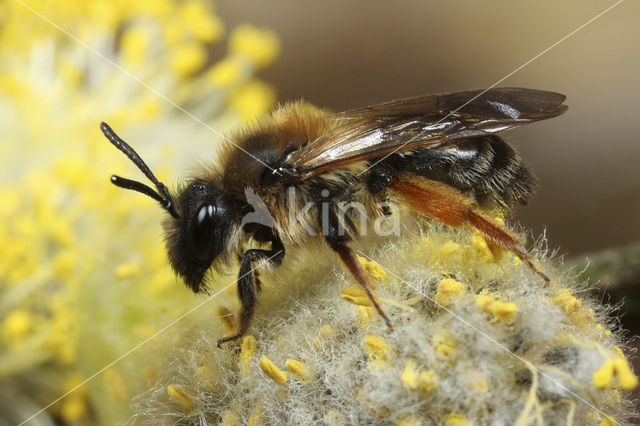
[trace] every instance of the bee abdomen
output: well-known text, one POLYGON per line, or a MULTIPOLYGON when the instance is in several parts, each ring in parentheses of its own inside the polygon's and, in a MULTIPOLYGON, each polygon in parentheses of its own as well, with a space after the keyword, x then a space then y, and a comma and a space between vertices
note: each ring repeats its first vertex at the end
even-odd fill
POLYGON ((435 148, 425 149, 405 154, 395 154, 383 162, 387 167, 412 173, 445 183, 463 191, 472 193, 481 205, 504 204, 526 204, 535 189, 536 180, 532 173, 512 147, 497 136, 493 135, 465 140, 435 148))

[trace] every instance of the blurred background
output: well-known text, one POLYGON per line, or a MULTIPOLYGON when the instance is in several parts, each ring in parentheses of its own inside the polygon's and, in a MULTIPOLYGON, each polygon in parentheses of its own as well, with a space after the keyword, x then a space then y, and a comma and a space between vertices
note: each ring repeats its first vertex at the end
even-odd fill
MULTIPOLYGON (((153 166, 159 178, 172 183, 193 160, 214 160, 219 137, 64 34, 15 0, 0 1, 0 208, 2 257, 0 261, 0 385, 0 424, 17 424, 202 300, 177 285, 162 251, 161 211, 149 200, 115 190, 106 179, 113 171, 138 180, 140 172, 102 138, 96 123, 108 120, 153 166)), ((611 1, 582 0, 525 2, 460 0, 423 2, 370 0, 306 2, 286 1, 210 0, 31 0, 24 3, 221 132, 264 114, 275 103, 301 98, 336 111, 422 94, 485 88, 497 82, 615 3, 611 1)), ((516 209, 515 218, 534 237, 544 233, 550 245, 580 272, 591 261, 583 276, 601 285, 596 297, 622 305, 623 325, 633 337, 640 333, 640 219, 640 148, 636 101, 640 98, 639 2, 627 0, 501 82, 499 86, 520 86, 566 93, 569 112, 558 118, 511 131, 505 135, 539 176, 540 188, 529 206, 516 209)), ((148 350, 132 355, 52 407, 33 422, 84 424, 112 424, 127 418, 129 401, 141 376, 150 381, 159 372, 149 354, 158 346, 150 345, 148 350)))

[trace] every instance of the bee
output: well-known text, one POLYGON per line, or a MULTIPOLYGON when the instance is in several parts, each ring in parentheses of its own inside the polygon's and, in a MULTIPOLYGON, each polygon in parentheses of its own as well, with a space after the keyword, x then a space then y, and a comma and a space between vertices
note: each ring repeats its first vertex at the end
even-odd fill
POLYGON ((164 224, 169 262, 174 270, 195 293, 206 291, 205 273, 211 268, 219 270, 235 258, 240 259, 237 286, 241 307, 239 326, 236 335, 218 340, 218 346, 247 334, 261 288, 256 268, 278 268, 288 251, 295 250, 313 239, 321 239, 334 251, 346 269, 362 287, 383 320, 390 328, 392 324, 372 295, 375 285, 358 261, 350 243, 358 239, 360 227, 354 209, 345 211, 339 207, 347 203, 359 202, 375 218, 396 214, 386 207, 389 199, 405 204, 419 214, 455 227, 465 225, 481 234, 490 243, 513 252, 548 283, 550 279, 535 267, 525 252, 523 241, 483 211, 485 207, 525 204, 533 194, 536 178, 516 152, 497 133, 525 124, 558 116, 567 110, 563 94, 523 88, 495 88, 491 89, 413 97, 334 114, 301 102, 290 103, 279 107, 257 124, 232 136, 231 143, 224 146, 217 163, 200 168, 173 192, 157 179, 138 154, 105 123, 100 124, 103 134, 140 169, 156 188, 114 175, 110 181, 119 187, 140 192, 158 201, 168 214, 164 224))

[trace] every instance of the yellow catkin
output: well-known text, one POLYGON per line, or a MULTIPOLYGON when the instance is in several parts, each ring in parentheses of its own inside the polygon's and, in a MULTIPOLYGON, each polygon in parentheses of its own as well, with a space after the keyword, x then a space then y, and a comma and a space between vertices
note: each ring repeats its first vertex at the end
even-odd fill
POLYGON ((372 301, 368 297, 366 293, 363 289, 345 288, 341 290, 340 297, 344 300, 356 305, 365 306, 372 306, 372 301))
POLYGON ((357 258, 359 262, 372 278, 378 281, 384 280, 386 276, 386 272, 380 265, 373 261, 371 261, 361 256, 357 255, 357 258))
POLYGON ((263 372, 275 382, 279 385, 283 384, 287 381, 287 377, 285 373, 278 368, 274 363, 267 358, 263 356, 260 360, 260 366, 263 372))
POLYGON ((180 386, 175 384, 167 385, 167 392, 170 397, 179 405, 184 409, 189 409, 193 408, 194 404, 194 400, 188 395, 184 391, 180 386))
POLYGON ((288 370, 298 377, 304 380, 311 380, 311 373, 309 367, 303 363, 299 361, 291 359, 287 359, 285 365, 288 370))
POLYGON ((460 297, 465 291, 466 285, 451 278, 442 279, 438 285, 434 300, 438 304, 446 306, 451 304, 454 300, 460 297))
POLYGON ((217 310, 217 315, 220 320, 222 324, 224 329, 229 333, 231 333, 235 331, 234 318, 232 312, 224 306, 219 306, 217 310))

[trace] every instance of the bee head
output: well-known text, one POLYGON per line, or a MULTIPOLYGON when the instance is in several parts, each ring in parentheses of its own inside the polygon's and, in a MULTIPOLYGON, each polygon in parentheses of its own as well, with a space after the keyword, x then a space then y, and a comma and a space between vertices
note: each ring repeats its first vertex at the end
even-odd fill
POLYGON ((219 189, 208 183, 201 181, 192 181, 179 195, 178 201, 180 216, 170 218, 165 222, 166 242, 169 260, 175 272, 182 276, 186 284, 196 293, 204 288, 203 280, 206 272, 225 247, 233 216, 233 209, 226 197, 219 189))
POLYGON ((167 249, 170 262, 175 272, 183 278, 188 287, 197 293, 203 289, 204 275, 218 255, 223 251, 232 218, 232 207, 221 190, 205 182, 199 181, 191 182, 184 190, 180 191, 177 204, 174 200, 167 187, 157 179, 138 154, 105 123, 101 123, 101 130, 110 142, 126 155, 147 177, 155 185, 156 190, 142 183, 113 175, 110 181, 117 186, 142 193, 158 201, 171 217, 165 223, 167 249))

